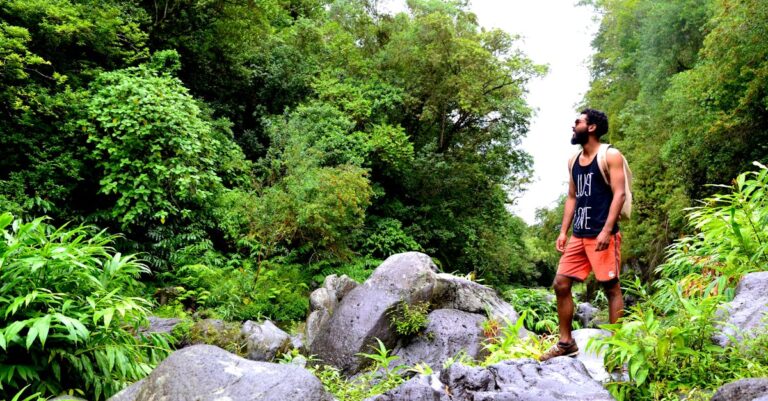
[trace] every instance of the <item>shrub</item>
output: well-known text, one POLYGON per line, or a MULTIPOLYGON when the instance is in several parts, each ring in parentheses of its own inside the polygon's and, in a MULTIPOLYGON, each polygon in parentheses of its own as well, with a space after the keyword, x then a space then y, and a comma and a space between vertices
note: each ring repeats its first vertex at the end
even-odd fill
POLYGON ((360 401, 396 388, 405 381, 403 375, 407 366, 400 365, 390 369, 390 364, 400 357, 392 355, 383 343, 377 338, 378 347, 373 347, 373 353, 369 354, 364 353, 358 354, 369 360, 371 364, 365 371, 350 378, 344 378, 336 368, 329 366, 323 366, 312 369, 329 392, 333 394, 337 399, 348 401, 360 401))
POLYGON ((164 224, 168 220, 189 218, 193 212, 202 208, 213 199, 213 194, 221 188, 221 179, 216 173, 218 159, 228 157, 217 151, 224 147, 221 142, 225 137, 215 132, 220 127, 212 122, 180 81, 169 73, 179 68, 179 56, 174 50, 155 53, 150 63, 126 69, 102 73, 91 86, 93 96, 86 105, 87 117, 77 122, 94 147, 92 154, 100 173, 99 192, 114 198, 114 203, 107 213, 109 217, 120 222, 124 230, 151 222, 164 224))
POLYGON ((390 321, 390 326, 394 329, 396 333, 402 336, 410 336, 418 334, 427 327, 428 321, 429 302, 418 303, 411 305, 404 301, 400 301, 388 314, 390 321))
MULTIPOLYGON (((529 358, 538 359, 544 352, 548 348, 555 342, 555 336, 530 336, 523 338, 519 337, 519 332, 526 318, 527 313, 523 312, 518 320, 513 324, 507 319, 504 325, 500 327, 500 332, 496 331, 493 336, 486 339, 484 347, 488 353, 488 355, 481 365, 488 366, 508 359, 529 358)), ((494 321, 484 324, 484 329, 490 327, 498 327, 500 323, 494 323, 494 321)))
POLYGON ((317 283, 322 283, 326 277, 332 274, 336 274, 337 276, 346 275, 353 280, 361 284, 370 277, 373 271, 384 261, 368 257, 356 257, 349 261, 331 260, 322 260, 310 266, 314 272, 312 280, 317 283))
POLYGON ((371 227, 366 229, 365 237, 361 241, 360 248, 365 254, 385 258, 397 253, 412 251, 423 251, 422 247, 402 229, 402 224, 399 220, 391 218, 377 218, 373 217, 371 220, 371 227))
POLYGON ((0 357, 0 383, 6 397, 30 383, 33 390, 45 395, 54 395, 66 390, 76 390, 95 400, 106 398, 131 383, 143 378, 168 352, 168 343, 161 335, 139 336, 134 329, 146 319, 148 301, 129 295, 139 289, 138 275, 149 271, 133 256, 124 256, 108 247, 115 238, 87 227, 54 228, 44 223, 43 217, 24 224, 7 213, 0 215, 0 229, 4 237, 0 244, 0 284, 0 347, 5 351, 0 357))
POLYGON ((743 274, 760 269, 766 261, 768 210, 764 194, 768 188, 768 168, 756 162, 759 170, 740 174, 726 193, 715 195, 705 200, 702 206, 689 210, 689 221, 694 233, 679 240, 668 249, 667 260, 655 270, 660 277, 649 289, 638 281, 627 283, 630 291, 641 300, 623 320, 622 324, 603 326, 615 332, 613 336, 595 340, 591 346, 605 351, 607 368, 613 369, 626 364, 631 379, 630 383, 611 383, 607 386, 618 399, 651 400, 677 398, 682 394, 697 394, 715 389, 725 383, 743 378, 765 376, 768 371, 768 344, 765 336, 723 349, 713 344, 711 339, 719 319, 718 307, 725 301, 732 299, 735 286, 743 274))

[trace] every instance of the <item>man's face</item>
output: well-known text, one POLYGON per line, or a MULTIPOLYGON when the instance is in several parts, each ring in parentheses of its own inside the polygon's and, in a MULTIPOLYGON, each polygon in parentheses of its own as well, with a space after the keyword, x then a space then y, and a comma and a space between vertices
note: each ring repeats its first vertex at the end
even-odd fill
POLYGON ((583 145, 587 143, 589 135, 588 132, 587 116, 585 114, 581 114, 575 121, 573 128, 573 134, 571 140, 571 144, 576 145, 583 145))

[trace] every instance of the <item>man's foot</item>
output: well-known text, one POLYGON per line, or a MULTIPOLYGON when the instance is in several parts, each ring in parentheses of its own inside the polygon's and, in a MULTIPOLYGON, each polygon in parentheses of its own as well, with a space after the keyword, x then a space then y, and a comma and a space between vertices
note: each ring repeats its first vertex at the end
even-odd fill
POLYGON ((568 343, 559 342, 552 346, 550 349, 540 356, 539 360, 542 362, 554 358, 554 357, 565 356, 575 357, 579 353, 579 349, 574 339, 572 342, 568 343))

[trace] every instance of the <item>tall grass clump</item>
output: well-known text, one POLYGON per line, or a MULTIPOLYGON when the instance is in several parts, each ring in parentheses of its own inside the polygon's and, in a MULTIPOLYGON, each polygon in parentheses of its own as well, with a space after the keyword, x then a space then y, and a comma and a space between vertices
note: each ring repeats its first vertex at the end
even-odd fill
POLYGON ((768 190, 768 168, 756 162, 757 170, 741 174, 721 193, 704 200, 701 206, 689 210, 688 218, 692 234, 680 239, 668 248, 666 261, 655 270, 658 278, 650 287, 637 281, 629 283, 628 291, 640 299, 619 324, 603 326, 615 332, 613 336, 594 341, 593 346, 606 352, 606 366, 612 370, 626 365, 631 381, 610 383, 608 387, 619 400, 656 400, 677 399, 681 396, 691 399, 707 399, 710 393, 725 383, 747 377, 763 377, 768 375, 768 338, 764 335, 724 348, 716 345, 711 341, 724 315, 720 310, 724 302, 732 300, 737 283, 744 274, 762 269, 768 261, 768 206, 765 195, 768 190))
POLYGON ((109 247, 114 237, 87 227, 53 227, 40 218, 26 223, 5 212, 0 215, 0 346, 0 398, 9 399, 26 386, 46 397, 70 391, 92 400, 105 399, 131 383, 143 378, 168 354, 168 342, 161 336, 140 334, 137 327, 146 320, 149 302, 135 296, 140 286, 137 277, 149 270, 133 256, 121 255, 109 247))

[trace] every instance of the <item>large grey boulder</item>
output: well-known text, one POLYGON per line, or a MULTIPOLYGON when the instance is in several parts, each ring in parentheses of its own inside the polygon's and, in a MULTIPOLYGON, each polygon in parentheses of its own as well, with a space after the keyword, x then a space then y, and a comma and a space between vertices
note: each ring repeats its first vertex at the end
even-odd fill
POLYGON ((268 320, 261 323, 257 323, 252 321, 246 321, 241 328, 241 335, 245 338, 246 352, 246 358, 256 361, 272 361, 278 354, 286 352, 292 348, 291 337, 268 320))
POLYGON ((753 378, 751 379, 742 379, 725 385, 718 389, 710 401, 768 401, 768 378, 753 378))
POLYGON ((727 320, 725 325, 720 326, 720 333, 716 334, 713 339, 718 345, 727 346, 730 342, 729 336, 739 339, 759 333, 766 333, 766 312, 768 312, 768 272, 757 272, 745 275, 741 280, 737 288, 735 298, 726 307, 727 320))
POLYGON ((452 309, 437 309, 428 314, 428 324, 424 332, 414 338, 403 341, 395 349, 393 354, 399 356, 398 360, 393 361, 394 366, 400 365, 413 366, 421 362, 428 364, 434 370, 441 370, 444 362, 461 352, 474 359, 480 359, 484 354, 482 343, 484 337, 481 323, 485 320, 484 316, 452 309))
POLYGON ((581 362, 594 380, 602 383, 606 383, 612 380, 612 378, 605 368, 604 361, 604 352, 598 352, 587 349, 587 345, 592 338, 609 336, 610 332, 598 329, 580 329, 572 332, 572 335, 578 345, 579 353, 576 358, 581 362))
POLYGON ((436 266, 427 255, 415 251, 391 256, 380 265, 366 282, 350 291, 340 302, 337 309, 330 315, 326 324, 322 325, 309 345, 310 352, 326 363, 338 367, 344 374, 353 374, 363 367, 364 362, 358 354, 364 352, 369 353, 378 338, 390 349, 395 345, 397 338, 390 326, 388 313, 400 301, 414 304, 431 300, 436 281, 436 266))
POLYGON ((327 330, 332 314, 326 309, 319 309, 317 310, 311 311, 306 321, 305 328, 305 335, 304 337, 306 341, 305 346, 308 349, 312 349, 312 345, 320 332, 327 330))
POLYGON ((498 319, 502 323, 507 319, 513 323, 517 321, 518 315, 512 306, 506 302, 491 288, 469 280, 448 274, 442 273, 437 275, 437 283, 432 301, 434 309, 455 309, 467 312, 485 315, 489 313, 490 317, 498 319))
POLYGON ((305 345, 309 350, 318 333, 327 329, 330 318, 338 306, 339 302, 350 292, 359 286, 359 284, 344 274, 340 277, 334 274, 326 277, 322 286, 314 291, 310 295, 310 314, 306 321, 305 336, 305 345))
MULTIPOLYGON (((364 366, 358 354, 362 352, 371 353, 371 347, 376 345, 375 339, 380 339, 388 349, 393 349, 400 339, 390 326, 391 319, 388 315, 401 301, 412 305, 428 301, 431 310, 450 309, 495 319, 504 324, 517 322, 518 316, 513 307, 501 299, 493 289, 474 282, 447 274, 438 274, 436 267, 428 255, 416 252, 409 252, 391 256, 377 268, 366 282, 350 291, 342 298, 331 296, 332 292, 326 285, 313 298, 312 303, 315 308, 307 321, 307 342, 310 353, 318 356, 321 360, 338 368, 346 375, 354 375, 364 366), (334 307, 333 299, 339 300, 338 305, 334 307)), ((455 348, 454 339, 443 340, 445 344, 455 348)), ((521 329, 519 335, 527 335, 527 330, 521 329)), ((450 335, 448 330, 444 330, 445 335, 450 335)))
POLYGON ((456 363, 441 371, 440 376, 440 380, 446 387, 454 399, 459 400, 473 400, 475 393, 492 392, 497 389, 495 379, 492 371, 485 368, 473 367, 466 366, 460 363, 456 363))
POLYGON ((614 400, 605 388, 591 377, 580 361, 572 358, 560 357, 541 363, 528 359, 511 360, 492 365, 486 369, 476 368, 468 368, 460 364, 455 364, 441 374, 441 379, 448 387, 451 393, 459 396, 458 400, 489 401, 513 400, 518 401, 538 401, 551 400, 574 401, 580 400, 603 401, 614 400))
POLYGON ((180 401, 203 400, 250 401, 280 401, 289 400, 330 401, 334 398, 325 391, 320 381, 310 372, 297 366, 251 361, 227 352, 215 346, 203 345, 196 345, 174 352, 165 360, 145 379, 141 382, 138 389, 130 387, 124 391, 131 390, 135 395, 131 398, 125 397, 122 392, 108 401, 180 401))

